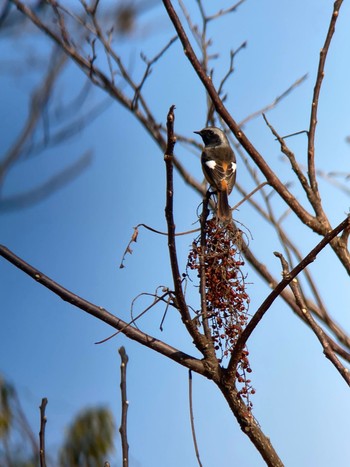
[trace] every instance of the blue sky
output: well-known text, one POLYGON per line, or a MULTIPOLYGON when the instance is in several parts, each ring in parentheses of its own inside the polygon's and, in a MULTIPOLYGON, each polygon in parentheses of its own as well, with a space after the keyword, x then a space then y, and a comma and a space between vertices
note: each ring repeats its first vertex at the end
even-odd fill
MULTIPOLYGON (((135 225, 142 222, 164 230, 165 173, 162 153, 133 117, 115 102, 101 117, 72 140, 16 165, 10 172, 3 189, 4 197, 35 186, 91 148, 94 159, 84 173, 69 185, 32 207, 1 214, 0 241, 22 258, 75 293, 129 321, 131 300, 141 292, 153 292, 159 285, 172 286, 165 239, 142 230, 123 271, 118 266, 135 225)), ((113 333, 111 328, 67 304, 2 259, 0 266, 1 321, 0 334, 0 372, 16 386, 35 432, 38 428, 40 398, 48 397, 47 445, 56 450, 70 421, 84 407, 102 404, 111 407, 119 425, 120 410, 118 346, 124 345, 128 354, 129 442, 133 467, 196 466, 189 424, 187 370, 120 335, 99 347, 93 343, 113 333)), ((350 451, 348 440, 349 399, 347 386, 324 356, 316 338, 282 302, 277 300, 249 342, 253 384, 257 392, 253 399, 255 416, 287 466, 346 466, 350 451)), ((217 62, 217 77, 225 73, 230 48, 236 48, 246 39, 249 46, 236 57, 235 72, 225 88, 230 96, 227 107, 238 121, 272 101, 302 75, 308 73, 310 78, 267 116, 281 135, 307 128, 319 51, 323 44, 332 8, 332 1, 247 1, 237 12, 211 24, 209 31, 214 40, 213 49, 221 54, 217 62)), ((350 172, 349 145, 344 141, 349 132, 349 5, 344 3, 326 70, 321 98, 317 136, 317 162, 322 170, 350 172)), ((193 374, 195 414, 199 447, 203 464, 208 467, 238 465, 242 467, 261 466, 265 464, 240 429, 213 384, 193 374)), ((157 118, 164 123, 170 104, 176 104, 176 130, 189 136, 204 125, 206 113, 205 95, 179 44, 175 43, 155 68, 144 90, 157 118)), ((9 147, 15 139, 25 117, 29 90, 41 75, 17 76, 1 73, 1 114, 3 147, 9 147)), ((345 329, 350 327, 348 277, 328 250, 311 267, 330 311, 345 329)), ((143 32, 118 46, 137 74, 140 49, 150 58, 175 34, 160 5, 142 17, 143 32)), ((234 215, 252 231, 251 248, 278 278, 281 267, 271 252, 282 249, 276 237, 247 204, 234 215)), ((165 308, 152 309, 139 323, 141 329, 192 355, 196 355, 175 311, 169 310, 162 333, 158 328, 165 308)), ((281 150, 260 117, 246 126, 247 134, 284 181, 292 179, 290 168, 278 158, 281 150)), ((175 217, 178 231, 191 229, 200 199, 175 175, 175 217)), ((326 210, 334 226, 344 218, 350 203, 346 196, 323 182, 319 183, 326 210)), ((59 85, 58 95, 61 100, 84 84, 84 77, 76 66, 70 65, 59 85)), ((306 234, 291 215, 286 224, 305 255, 320 239, 315 235, 306 234)), ((246 264, 253 312, 270 291, 246 264)), ((199 180, 203 179, 198 157, 179 145, 175 149, 180 160, 199 180)), ((8 39, 0 42, 6 58, 20 59, 19 37, 14 47, 8 39)), ((178 238, 179 263, 184 271, 191 237, 178 238)), ((301 136, 289 141, 299 161, 305 161, 305 139, 301 136)), ((238 166, 238 178, 248 188, 254 185, 242 165, 238 166)), ((47 38, 39 34, 34 41, 41 52, 47 48, 47 38)), ((142 310, 149 302, 143 297, 135 304, 135 313, 142 310)), ((101 91, 93 91, 93 103, 104 97, 101 91)), ((188 290, 190 300, 197 300, 196 290, 188 290)), ((228 6, 229 2, 217 2, 216 8, 228 6)), ((234 190, 231 197, 233 203, 240 195, 234 190)))

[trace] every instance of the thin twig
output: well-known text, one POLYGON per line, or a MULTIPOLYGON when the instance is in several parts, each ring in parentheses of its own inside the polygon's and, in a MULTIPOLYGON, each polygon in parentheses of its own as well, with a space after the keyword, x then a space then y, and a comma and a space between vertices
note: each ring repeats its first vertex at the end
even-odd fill
MULTIPOLYGON (((38 141, 30 141, 23 147, 22 154, 22 158, 28 158, 29 156, 36 155, 50 147, 58 145, 68 140, 80 132, 82 128, 86 129, 89 125, 99 117, 111 104, 111 100, 107 98, 85 111, 84 116, 80 116, 54 132, 50 129, 50 134, 38 141)), ((57 117, 58 116, 62 118, 61 113, 65 118, 67 115, 71 116, 77 114, 77 109, 82 107, 83 103, 75 105, 78 101, 76 97, 65 109, 54 109, 52 113, 57 117)))
MULTIPOLYGON (((247 42, 245 41, 235 50, 230 50, 230 60, 228 69, 226 73, 221 80, 217 91, 219 96, 222 96, 223 101, 226 97, 226 95, 222 95, 225 83, 234 72, 234 60, 237 54, 243 49, 247 46, 247 42)), ((210 126, 211 121, 214 125, 214 113, 215 109, 213 103, 209 101, 209 106, 208 106, 206 126, 210 126)))
POLYGON ((56 17, 57 17, 57 23, 59 27, 61 33, 62 39, 67 46, 71 46, 71 41, 68 32, 66 28, 66 22, 63 16, 58 7, 58 3, 54 0, 45 0, 51 5, 56 17))
POLYGON ((277 132, 273 127, 268 121, 265 115, 262 115, 267 125, 280 144, 282 153, 286 155, 290 162, 291 166, 293 170, 297 176, 300 183, 305 192, 312 207, 315 213, 320 220, 322 217, 322 222, 321 222, 323 229, 328 230, 331 228, 328 220, 325 214, 321 214, 322 209, 319 207, 320 201, 317 193, 313 190, 309 184, 308 180, 304 174, 301 167, 297 162, 294 153, 289 149, 284 140, 277 132))
POLYGON ((128 359, 128 355, 127 355, 124 347, 123 346, 118 349, 121 359, 121 367, 120 365, 121 379, 120 385, 121 395, 122 408, 121 419, 121 424, 119 430, 121 436, 122 448, 122 463, 123 467, 128 467, 129 463, 129 447, 127 435, 127 414, 129 405, 129 401, 127 399, 126 378, 126 374, 128 359))
POLYGON ((46 467, 46 463, 45 440, 45 429, 47 421, 47 419, 45 413, 46 407, 48 402, 48 398, 43 398, 40 407, 40 430, 39 434, 40 452, 39 450, 40 458, 40 467, 46 467))
POLYGON ((268 185, 268 182, 264 182, 260 184, 254 189, 249 193, 244 196, 242 200, 241 200, 235 205, 231 208, 231 212, 232 211, 236 210, 240 206, 246 201, 250 199, 256 192, 260 190, 266 185, 268 185))
POLYGON ((206 16, 206 19, 208 22, 235 11, 245 0, 239 0, 237 3, 232 6, 227 8, 228 9, 222 9, 220 10, 216 13, 210 16, 206 16))
MULTIPOLYGON (((141 223, 135 226, 130 240, 123 254, 121 262, 119 268, 123 269, 125 266, 124 264, 127 254, 131 254, 134 252, 131 248, 131 244, 138 241, 137 240, 139 232, 139 227, 143 227, 150 231, 160 235, 167 236, 168 233, 153 228, 143 223, 141 223)), ((231 209, 231 211, 234 211, 246 201, 250 199, 255 193, 261 189, 266 185, 268 185, 268 182, 264 182, 260 184, 248 194, 244 194, 244 197, 235 205, 231 209)), ((182 236, 198 232, 202 229, 200 228, 192 229, 187 231, 174 233, 174 237, 182 236)), ((1 204, 0 209, 1 211, 1 204)))
POLYGON ((140 82, 135 91, 135 94, 132 103, 132 107, 136 109, 138 99, 140 95, 143 86, 151 72, 152 68, 152 67, 163 55, 171 46, 177 39, 178 41, 178 36, 174 36, 161 50, 159 53, 154 56, 151 60, 147 60, 145 56, 142 53, 141 57, 146 64, 146 68, 140 82))
POLYGON ((293 170, 297 176, 300 183, 302 187, 306 193, 309 199, 313 197, 313 193, 310 187, 307 179, 302 170, 300 166, 297 162, 294 153, 289 149, 284 140, 284 137, 281 137, 270 123, 267 118, 265 114, 263 114, 263 118, 266 124, 279 143, 281 148, 281 152, 286 155, 290 163, 293 170))
MULTIPOLYGON (((125 268, 124 264, 125 260, 127 254, 132 254, 133 251, 130 246, 134 241, 136 244, 137 240, 139 231, 138 227, 143 227, 150 231, 160 235, 167 236, 168 236, 168 232, 163 232, 153 228, 145 224, 141 223, 134 227, 134 231, 128 244, 123 254, 121 262, 119 268, 125 268)), ((176 233, 175 232, 174 236, 181 236, 197 232, 201 229, 199 228, 195 229, 194 229, 187 231, 176 233)))
MULTIPOLYGON (((146 312, 148 311, 154 306, 161 301, 165 303, 165 297, 169 296, 170 300, 172 300, 172 291, 169 290, 168 287, 162 286, 158 286, 155 292, 156 293, 151 293, 143 292, 139 294, 132 300, 130 312, 131 316, 131 318, 135 321, 146 312), (154 298, 153 303, 149 306, 141 313, 134 319, 133 313, 135 302, 142 296, 150 296, 154 298), (158 289, 162 289, 163 295, 159 296, 157 295, 158 291, 158 289)), ((172 304, 174 306, 175 306, 173 302, 172 304)), ((137 327, 136 322, 135 325, 137 327)))
POLYGON ((307 73, 300 78, 296 80, 293 84, 282 93, 275 98, 272 102, 259 110, 256 111, 252 113, 246 117, 241 121, 237 124, 241 127, 242 127, 247 123, 253 119, 271 110, 277 106, 281 100, 282 100, 290 94, 296 87, 300 85, 307 79, 308 75, 307 73))
POLYGON ((166 296, 170 293, 168 292, 167 292, 160 297, 155 297, 154 302, 141 312, 134 318, 130 321, 129 321, 125 327, 121 329, 104 339, 96 342, 94 343, 97 345, 104 343, 121 333, 129 326, 136 323, 136 321, 140 318, 159 302, 163 300, 165 296, 166 296))
POLYGON ((190 415, 191 429, 193 442, 194 444, 195 452, 197 460, 199 466, 202 467, 202 463, 201 463, 199 451, 196 436, 194 421, 193 400, 192 379, 192 372, 193 371, 189 370, 189 403, 190 415))
POLYGON ((164 324, 167 313, 168 310, 172 300, 173 300, 172 295, 170 292, 169 295, 167 302, 166 300, 166 305, 165 310, 163 314, 163 316, 159 326, 160 331, 163 331, 163 324, 164 324))

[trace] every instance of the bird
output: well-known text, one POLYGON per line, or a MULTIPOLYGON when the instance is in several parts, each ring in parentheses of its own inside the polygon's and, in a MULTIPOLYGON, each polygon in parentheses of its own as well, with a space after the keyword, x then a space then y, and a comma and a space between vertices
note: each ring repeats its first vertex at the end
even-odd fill
POLYGON ((231 211, 228 200, 228 197, 234 186, 236 179, 236 157, 224 132, 220 129, 216 127, 207 127, 199 131, 193 132, 201 136, 205 146, 202 152, 201 157, 202 170, 207 181, 217 194, 217 218, 222 221, 232 220, 231 211))

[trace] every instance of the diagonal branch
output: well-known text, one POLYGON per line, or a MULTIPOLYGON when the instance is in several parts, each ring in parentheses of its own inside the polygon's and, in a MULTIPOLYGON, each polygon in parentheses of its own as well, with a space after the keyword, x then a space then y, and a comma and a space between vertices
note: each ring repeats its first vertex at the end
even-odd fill
POLYGON ((174 9, 171 0, 163 0, 163 3, 172 22, 178 34, 184 49, 184 52, 189 60, 193 68, 202 82, 215 107, 216 110, 231 130, 239 142, 247 152, 265 176, 270 185, 274 188, 300 219, 304 224, 308 225, 317 232, 321 233, 325 233, 322 226, 297 200, 272 170, 263 157, 253 145, 234 119, 232 117, 220 98, 211 79, 206 73, 196 55, 192 47, 179 18, 174 9))
POLYGON ((338 226, 327 234, 310 252, 287 276, 283 278, 275 288, 264 301, 253 316, 252 318, 236 343, 235 350, 229 363, 228 368, 229 373, 234 374, 242 352, 245 346, 247 341, 254 330, 274 301, 299 273, 305 269, 308 265, 316 259, 317 254, 339 234, 350 225, 350 217, 345 218, 338 226))
POLYGON ((252 113, 239 122, 239 126, 242 127, 247 123, 253 119, 273 109, 274 108, 298 86, 302 84, 307 78, 309 74, 306 74, 298 79, 283 92, 274 99, 271 103, 256 111, 252 113))
POLYGON ((287 157, 294 172, 298 178, 300 184, 304 190, 310 201, 313 195, 313 193, 307 179, 302 170, 302 169, 296 160, 294 153, 292 152, 286 144, 284 138, 281 137, 270 123, 267 118, 265 114, 263 114, 263 118, 266 124, 272 133, 280 144, 281 148, 281 152, 287 157))
POLYGON ((17 256, 11 251, 4 246, 0 245, 0 255, 5 259, 24 272, 45 287, 60 297, 65 301, 73 305, 118 330, 131 339, 161 354, 190 369, 203 375, 206 374, 203 363, 199 360, 137 329, 131 326, 127 323, 116 316, 110 313, 102 307, 94 304, 73 293, 51 279, 17 256))
POLYGON ((91 152, 87 151, 76 161, 38 186, 30 190, 9 197, 0 199, 0 213, 10 211, 26 208, 43 200, 48 198, 48 197, 74 180, 85 170, 90 163, 91 159, 91 152))
MULTIPOLYGON (((309 311, 305 301, 298 281, 294 280, 289 284, 301 312, 305 317, 310 327, 313 331, 318 339, 323 348, 325 356, 330 360, 346 382, 350 387, 350 373, 348 369, 344 367, 336 355, 334 350, 331 348, 328 337, 321 327, 316 322, 309 311)), ((275 253, 276 256, 280 258, 284 277, 289 275, 289 265, 281 253, 275 253)))

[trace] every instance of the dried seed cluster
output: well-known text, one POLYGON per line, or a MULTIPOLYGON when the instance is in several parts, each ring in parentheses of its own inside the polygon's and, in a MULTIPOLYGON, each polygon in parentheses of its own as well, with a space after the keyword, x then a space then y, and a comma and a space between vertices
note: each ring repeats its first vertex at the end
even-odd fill
MULTIPOLYGON (((206 223, 205 242, 201 242, 201 236, 194 240, 188 259, 187 270, 195 270, 200 280, 205 280, 205 302, 208 319, 215 348, 218 353, 218 358, 222 361, 225 357, 229 357, 234 350, 235 345, 246 325, 248 320, 248 312, 250 299, 246 291, 245 278, 241 270, 244 263, 237 244, 241 236, 241 232, 236 229, 233 223, 223 225, 212 218, 206 223)), ((248 408, 252 408, 249 399, 249 395, 255 392, 251 385, 251 381, 247 376, 251 371, 248 357, 249 353, 246 348, 242 353, 238 367, 237 380, 242 386, 239 394, 246 399, 248 408)), ((198 313, 199 323, 203 317, 203 309, 198 313)))

